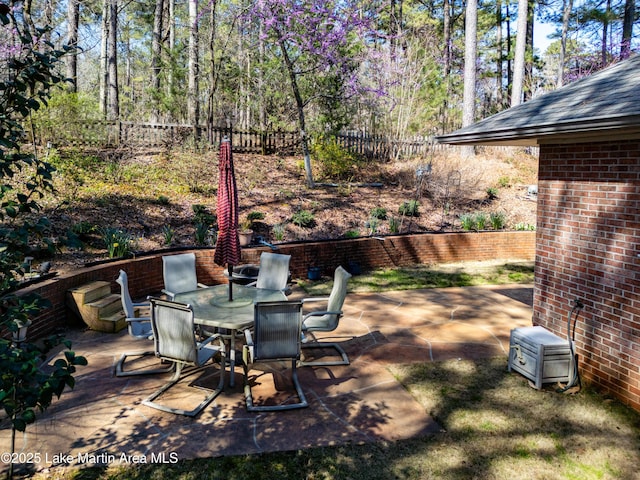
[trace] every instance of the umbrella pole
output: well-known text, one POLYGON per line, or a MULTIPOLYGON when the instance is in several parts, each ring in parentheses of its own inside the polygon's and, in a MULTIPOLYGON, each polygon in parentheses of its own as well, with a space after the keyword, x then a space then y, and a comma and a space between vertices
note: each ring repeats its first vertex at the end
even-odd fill
POLYGON ((233 265, 229 264, 228 265, 228 275, 229 281, 228 298, 229 302, 233 302, 233 287, 232 289, 233 281, 233 265))

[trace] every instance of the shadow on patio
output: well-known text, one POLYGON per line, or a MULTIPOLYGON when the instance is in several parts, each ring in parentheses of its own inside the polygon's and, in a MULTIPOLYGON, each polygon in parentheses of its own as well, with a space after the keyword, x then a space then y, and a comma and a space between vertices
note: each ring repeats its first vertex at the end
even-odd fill
MULTIPOLYGON (((75 390, 67 392, 17 438, 16 451, 40 453, 41 460, 36 469, 55 466, 134 462, 136 454, 148 462, 171 462, 181 459, 246 454, 321 446, 395 440, 436 433, 441 428, 393 377, 385 366, 394 363, 428 362, 456 358, 477 358, 505 355, 505 364, 511 328, 531 325, 531 287, 512 286, 435 289, 347 295, 340 327, 329 335, 332 341, 341 342, 350 357, 351 366, 303 367, 298 368, 300 381, 311 406, 307 409, 268 413, 247 413, 244 403, 242 369, 237 366, 234 388, 227 387, 196 419, 173 415, 142 406, 140 402, 165 382, 169 374, 137 377, 115 378, 112 368, 123 352, 151 348, 151 344, 129 338, 125 330, 116 335, 89 331, 70 331, 67 336, 73 343, 73 350, 87 358, 89 365, 78 370, 75 390)), ((175 388, 180 393, 180 401, 192 400, 203 392, 186 383, 216 386, 218 376, 217 363, 175 388)), ((254 395, 257 400, 277 394, 272 375, 254 371, 254 395)), ((9 451, 10 430, 5 420, 0 445, 4 451, 9 451)), ((292 298, 302 297, 302 292, 294 291, 292 298)))

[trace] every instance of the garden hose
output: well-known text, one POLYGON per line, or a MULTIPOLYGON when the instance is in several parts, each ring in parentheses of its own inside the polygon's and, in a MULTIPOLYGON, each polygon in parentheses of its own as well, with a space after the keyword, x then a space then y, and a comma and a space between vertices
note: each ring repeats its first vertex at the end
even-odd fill
POLYGON ((571 361, 573 364, 573 376, 565 386, 556 390, 559 393, 567 392, 571 388, 577 385, 581 386, 576 355, 574 350, 575 330, 577 320, 579 313, 584 307, 584 305, 580 299, 576 298, 573 303, 573 307, 568 315, 567 324, 567 336, 571 357, 571 361), (572 324, 572 319, 573 321, 573 327, 572 324))

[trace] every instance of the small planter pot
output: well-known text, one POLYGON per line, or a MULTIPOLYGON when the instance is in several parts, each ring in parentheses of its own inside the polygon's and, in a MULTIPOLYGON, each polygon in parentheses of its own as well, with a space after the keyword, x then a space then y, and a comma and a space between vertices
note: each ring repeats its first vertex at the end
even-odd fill
POLYGON ((239 238, 240 246, 243 247, 249 246, 252 242, 253 236, 253 231, 245 231, 239 233, 239 238))
POLYGON ((321 277, 321 268, 319 267, 309 267, 308 269, 307 278, 310 280, 319 280, 321 277))

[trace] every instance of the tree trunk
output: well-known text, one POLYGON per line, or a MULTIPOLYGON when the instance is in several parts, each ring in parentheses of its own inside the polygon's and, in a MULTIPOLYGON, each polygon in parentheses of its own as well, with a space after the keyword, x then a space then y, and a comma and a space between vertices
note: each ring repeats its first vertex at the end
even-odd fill
POLYGON ((189 0, 189 19, 190 25, 189 48, 188 59, 189 57, 188 88, 188 117, 189 121, 193 127, 195 138, 198 139, 199 109, 199 104, 198 100, 199 94, 198 83, 199 75, 198 52, 198 0, 189 0))
POLYGON ((633 37, 633 25, 635 17, 635 0, 626 0, 625 5, 623 22, 622 41, 620 56, 621 59, 625 59, 629 57, 631 52, 631 41, 633 37))
POLYGON ((502 41, 503 43, 502 34, 502 23, 503 19, 502 10, 502 0, 496 0, 496 50, 497 48, 496 57, 496 75, 495 94, 496 102, 500 109, 502 109, 503 101, 503 91, 502 87, 503 75, 503 60, 502 41))
POLYGON ((519 0, 518 5, 517 36, 516 34, 516 47, 514 61, 513 86, 511 100, 511 106, 518 106, 522 101, 522 95, 524 79, 525 65, 526 39, 527 35, 528 7, 528 0, 519 0))
MULTIPOLYGON (((160 86, 161 58, 162 34, 163 30, 164 4, 163 0, 156 0, 155 5, 153 30, 152 39, 151 66, 151 85, 154 92, 154 97, 159 94, 160 86)), ((152 110, 152 121, 157 122, 159 118, 159 107, 156 100, 154 103, 152 110)))
POLYGON ((116 121, 119 117, 119 98, 117 54, 118 4, 118 0, 109 0, 109 32, 107 52, 108 78, 108 118, 116 121))
MULTIPOLYGON (((175 33, 176 28, 175 21, 175 0, 168 0, 168 42, 167 49, 172 57, 176 42, 175 33)), ((168 62, 171 66, 168 71, 167 86, 167 94, 171 95, 174 90, 175 82, 175 77, 174 73, 173 62, 168 62)), ((210 1, 210 8, 215 8, 215 0, 210 1)))
POLYGON ((107 115, 108 83, 107 52, 107 48, 109 36, 109 0, 104 0, 103 4, 102 19, 102 29, 99 74, 99 86, 100 88, 99 97, 100 111, 105 119, 107 115))
POLYGON ((605 13, 603 17, 602 39, 601 46, 601 66, 603 67, 608 64, 607 55, 607 37, 609 29, 609 19, 611 12, 611 0, 607 0, 605 13))
MULTIPOLYGON (((465 30, 465 48, 464 81, 463 106, 462 127, 470 125, 474 122, 475 118, 476 87, 477 37, 477 0, 468 0, 466 9, 465 30)), ((461 148, 463 156, 474 156, 474 146, 465 146, 461 148)))
POLYGON ((309 188, 315 188, 315 183, 313 176, 311 165, 311 160, 306 129, 306 125, 304 109, 304 103, 298 86, 296 73, 284 40, 282 35, 278 32, 279 43, 282 54, 289 74, 291 85, 296 103, 298 116, 300 135, 303 153, 305 170, 309 188))
POLYGON ((559 57, 558 72, 557 76, 556 87, 559 88, 563 85, 564 69, 567 42, 568 28, 573 2, 572 0, 564 0, 563 18, 562 22, 561 41, 561 45, 559 57))
POLYGON ((79 17, 79 0, 68 0, 67 11, 67 45, 74 48, 67 58, 67 77, 73 81, 68 87, 69 91, 73 92, 77 92, 77 53, 78 39, 79 17))
POLYGON ((209 31, 210 29, 208 46, 209 54, 209 88, 207 106, 207 133, 209 143, 213 144, 215 140, 213 131, 214 123, 214 100, 217 87, 217 67, 215 57, 215 43, 217 31, 216 15, 217 13, 217 0, 212 0, 209 6, 210 10, 210 14, 209 18, 210 22, 209 31))
POLYGON ((508 94, 509 100, 511 97, 512 90, 513 84, 513 74, 512 65, 511 46, 512 42, 511 27, 511 18, 509 2, 507 2, 505 6, 506 8, 506 31, 507 35, 506 42, 507 73, 507 84, 508 94))

